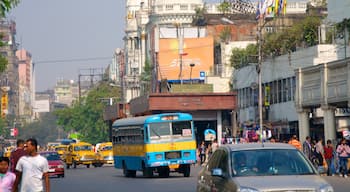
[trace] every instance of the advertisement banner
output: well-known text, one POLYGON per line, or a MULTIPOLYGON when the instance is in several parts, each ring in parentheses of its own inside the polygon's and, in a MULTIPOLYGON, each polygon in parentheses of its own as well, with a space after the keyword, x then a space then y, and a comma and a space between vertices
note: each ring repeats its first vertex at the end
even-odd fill
POLYGON ((164 79, 171 80, 180 80, 180 67, 182 63, 182 70, 181 72, 182 80, 201 79, 204 72, 209 72, 213 68, 214 58, 214 50, 213 52, 214 42, 213 37, 209 37, 201 38, 185 38, 183 45, 183 54, 179 55, 179 40, 175 38, 171 39, 159 39, 159 53, 158 57, 159 65, 159 69, 158 80, 164 79))
POLYGON ((1 118, 5 118, 8 112, 8 96, 6 93, 2 95, 1 100, 1 118))

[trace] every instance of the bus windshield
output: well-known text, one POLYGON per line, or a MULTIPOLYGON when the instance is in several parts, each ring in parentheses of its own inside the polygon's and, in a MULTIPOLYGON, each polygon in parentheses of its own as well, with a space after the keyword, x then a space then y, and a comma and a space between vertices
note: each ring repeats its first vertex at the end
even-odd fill
POLYGON ((192 136, 191 122, 189 121, 176 121, 178 122, 173 122, 155 123, 149 124, 150 139, 153 140, 158 140, 163 138, 167 139, 174 138, 191 138, 192 136))

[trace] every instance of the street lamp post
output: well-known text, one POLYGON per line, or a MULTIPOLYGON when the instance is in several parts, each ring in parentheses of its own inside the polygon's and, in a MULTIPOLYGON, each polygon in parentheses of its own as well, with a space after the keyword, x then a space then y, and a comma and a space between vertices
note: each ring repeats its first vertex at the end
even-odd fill
POLYGON ((258 31, 257 37, 258 49, 258 64, 257 68, 258 78, 258 87, 259 97, 258 101, 259 119, 260 138, 261 143, 263 140, 263 119, 262 100, 263 102, 262 93, 262 73, 261 75, 262 69, 262 43, 263 45, 262 36, 262 30, 266 24, 267 22, 267 20, 263 19, 259 19, 258 26, 257 25, 258 31))

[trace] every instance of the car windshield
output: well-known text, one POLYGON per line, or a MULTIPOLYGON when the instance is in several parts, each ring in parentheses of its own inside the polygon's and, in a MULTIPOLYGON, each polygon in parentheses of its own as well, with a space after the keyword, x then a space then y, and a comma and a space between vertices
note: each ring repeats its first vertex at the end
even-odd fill
POLYGON ((105 151, 112 150, 112 146, 106 146, 102 148, 101 151, 105 151))
POLYGON ((263 149, 265 150, 258 149, 260 150, 255 150, 233 151, 231 154, 231 159, 232 175, 236 177, 237 176, 256 176, 279 175, 301 175, 316 174, 312 166, 306 159, 299 150, 289 149, 263 149))
POLYGON ((56 146, 55 151, 62 151, 66 150, 66 147, 57 147, 56 146))
POLYGON ((74 149, 76 151, 91 151, 92 150, 92 146, 88 145, 83 145, 79 146, 75 146, 74 149))

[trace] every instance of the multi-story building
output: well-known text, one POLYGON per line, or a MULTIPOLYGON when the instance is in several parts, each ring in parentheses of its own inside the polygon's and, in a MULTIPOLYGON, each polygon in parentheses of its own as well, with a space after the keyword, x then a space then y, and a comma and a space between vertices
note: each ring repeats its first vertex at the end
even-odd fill
POLYGON ((16 30, 16 24, 14 21, 10 21, 2 18, 0 21, 0 32, 2 35, 2 40, 4 43, 4 45, 0 47, 0 53, 7 61, 7 66, 5 71, 0 74, 1 97, 2 101, 2 118, 7 118, 13 120, 18 117, 19 111, 18 99, 19 97, 19 86, 18 84, 19 80, 18 73, 18 65, 16 55, 17 45, 15 40, 16 30))
MULTIPOLYGON (((350 81, 348 59, 349 53, 349 46, 344 39, 340 41, 336 39, 330 44, 325 44, 326 40, 326 27, 322 24, 319 29, 319 45, 299 50, 288 55, 273 58, 262 63, 263 110, 264 128, 271 130, 278 136, 294 134, 298 134, 301 141, 305 140, 305 136, 311 136, 316 139, 322 137, 333 140, 336 139, 337 132, 348 131, 350 127, 349 114, 348 110, 350 94, 349 89, 350 81)), ((234 77, 234 85, 238 92, 238 101, 239 121, 242 127, 246 127, 255 128, 259 117, 257 102, 258 102, 257 77, 255 66, 248 66, 236 71, 234 77)), ((340 15, 335 15, 331 18, 339 18, 340 15)))
POLYGON ((33 66, 31 54, 27 51, 23 49, 16 51, 16 55, 18 60, 19 86, 19 114, 20 118, 25 120, 28 121, 32 118, 34 102, 34 92, 35 94, 34 87, 33 66))
POLYGON ((73 81, 74 80, 66 80, 62 79, 57 81, 55 86, 54 89, 54 102, 64 104, 68 106, 71 106, 73 101, 77 100, 79 96, 79 89, 78 84, 73 81))

